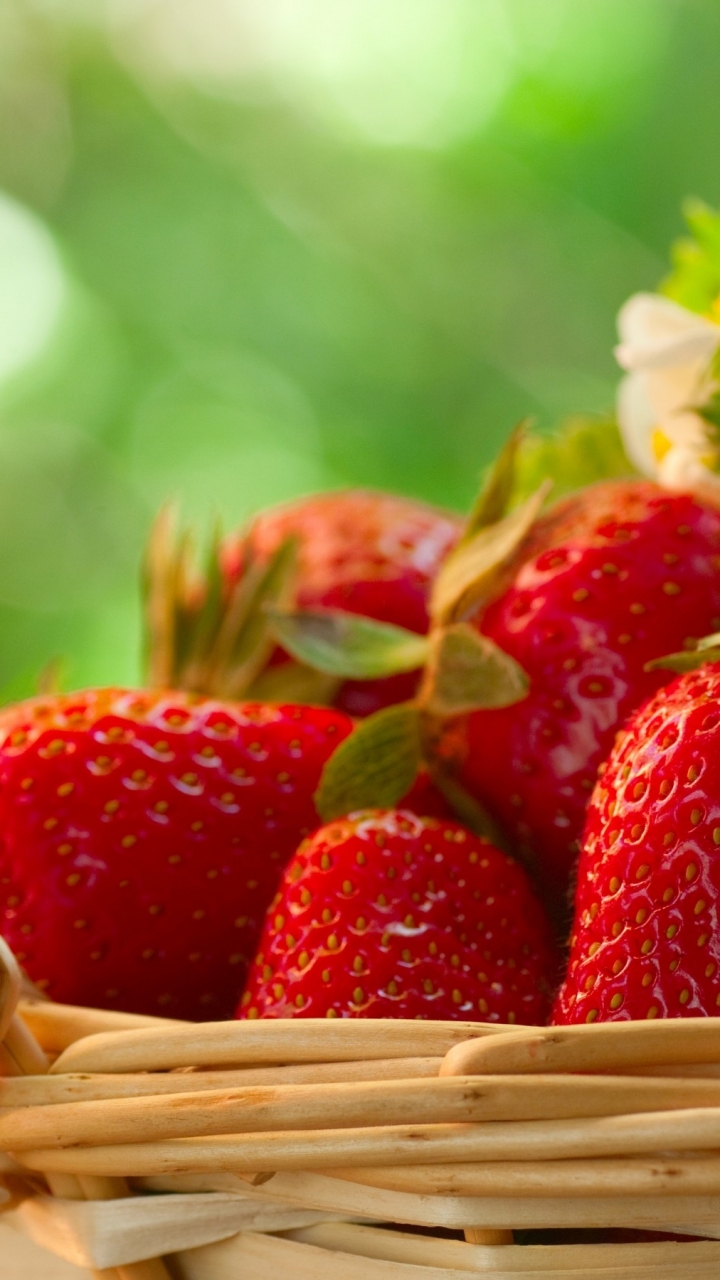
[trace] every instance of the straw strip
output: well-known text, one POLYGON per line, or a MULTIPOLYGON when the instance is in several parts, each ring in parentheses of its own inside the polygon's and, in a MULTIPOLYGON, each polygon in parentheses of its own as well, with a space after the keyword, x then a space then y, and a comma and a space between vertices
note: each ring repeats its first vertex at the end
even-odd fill
POLYGON ((156 1017, 53 1003, 49 1001, 24 998, 18 1002, 17 1010, 24 1022, 46 1052, 57 1055, 77 1040, 97 1033, 135 1029, 186 1026, 184 1022, 156 1017))
MULTIPOLYGON (((486 1249, 476 1250, 457 1240, 443 1240, 422 1235, 339 1222, 327 1223, 294 1229, 284 1234, 286 1239, 341 1253, 394 1262, 467 1271, 475 1275, 487 1269, 488 1262, 502 1269, 505 1260, 496 1248, 490 1255, 486 1249)), ((519 1253, 522 1247, 518 1246, 513 1252, 519 1253)))
POLYGON ((442 1057, 395 1059, 255 1068, 165 1073, 110 1074, 13 1077, 0 1080, 0 1108, 31 1106, 141 1096, 226 1090, 258 1085, 317 1084, 414 1078, 437 1078, 442 1057))
POLYGON ((346 1061, 399 1057, 444 1056, 450 1048, 472 1036, 483 1036, 506 1031, 494 1024, 418 1021, 411 1026, 400 1020, 373 1020, 283 1019, 210 1023, 94 1035, 71 1045, 52 1066, 52 1073, 79 1072, 125 1072, 167 1070, 184 1066, 195 1066, 346 1061))
MULTIPOLYGON (((675 1242, 640 1243, 598 1244, 527 1245, 499 1248, 489 1247, 471 1248, 459 1241, 342 1222, 331 1222, 289 1230, 283 1238, 337 1252, 427 1267, 448 1268, 484 1275, 488 1272, 525 1275, 531 1272, 533 1280, 549 1271, 553 1277, 567 1272, 575 1276, 584 1268, 619 1268, 617 1272, 601 1271, 606 1280, 612 1274, 617 1278, 625 1275, 624 1269, 638 1267, 642 1264, 678 1264, 678 1249, 675 1242)), ((688 1269, 701 1261, 720 1261, 720 1245, 705 1242, 683 1245, 682 1261, 688 1269)))
POLYGON ((299 1207, 312 1205, 313 1209, 355 1221, 391 1222, 462 1229, 472 1225, 483 1228, 602 1227, 628 1227, 669 1231, 717 1238, 720 1234, 720 1196, 679 1196, 673 1200, 671 1218, 664 1199, 650 1196, 627 1198, 592 1197, 580 1201, 551 1196, 546 1199, 515 1197, 435 1197, 392 1191, 358 1183, 354 1171, 342 1170, 343 1178, 310 1171, 276 1172, 274 1176, 222 1173, 158 1175, 135 1179, 132 1186, 149 1191, 189 1192, 238 1190, 263 1202, 299 1207))
POLYGON ((427 1166, 347 1170, 347 1180, 395 1191, 425 1195, 498 1197, 517 1196, 542 1199, 560 1196, 572 1198, 596 1197, 716 1195, 720 1190, 720 1156, 705 1158, 642 1158, 507 1162, 453 1165, 445 1168, 440 1164, 427 1166))
POLYGON ((301 1134, 269 1134, 182 1140, 121 1146, 59 1150, 43 1149, 24 1154, 22 1163, 32 1170, 106 1176, 150 1176, 164 1173, 206 1171, 219 1167, 227 1171, 259 1171, 294 1169, 331 1171, 364 1168, 371 1183, 414 1193, 490 1197, 585 1197, 717 1195, 720 1191, 720 1156, 709 1157, 500 1161, 472 1164, 467 1161, 471 1141, 478 1136, 476 1130, 463 1134, 444 1126, 378 1130, 311 1131, 301 1134), (440 1162, 452 1157, 464 1140, 466 1161, 454 1167, 450 1178, 440 1162), (392 1174, 377 1172, 393 1166, 392 1174), (421 1171, 421 1162, 428 1162, 426 1172, 421 1171))
POLYGON ((693 1106, 720 1109, 720 1081, 641 1080, 607 1077, 568 1080, 562 1077, 467 1077, 269 1087, 251 1086, 245 1088, 53 1104, 0 1111, 0 1149, 14 1153, 39 1147, 104 1146, 229 1134, 418 1125, 453 1124, 601 1116, 684 1110, 693 1106))
MULTIPOLYGON (((337 1255, 333 1250, 286 1238, 245 1233, 232 1240, 182 1256, 183 1280, 230 1280, 242 1275, 242 1280, 267 1280, 280 1276, 292 1276, 294 1280, 345 1280, 449 1280, 467 1280, 468 1269, 445 1265, 438 1269, 423 1263, 399 1263, 350 1253, 337 1255)), ((719 1254, 717 1244, 674 1245, 674 1258, 670 1246, 645 1245, 645 1262, 630 1263, 631 1254, 622 1261, 616 1256, 604 1266, 602 1253, 608 1246, 599 1246, 594 1257, 589 1246, 582 1250, 583 1258, 577 1269, 570 1260, 552 1263, 555 1247, 538 1247, 529 1258, 530 1248, 521 1247, 505 1265, 498 1259, 493 1266, 487 1259, 473 1266, 472 1274, 491 1280, 680 1280, 717 1280, 719 1254), (685 1250, 689 1256, 684 1267, 685 1250)))
POLYGON ((477 1040, 450 1049, 441 1070, 441 1075, 541 1073, 556 1072, 593 1072, 612 1071, 618 1075, 625 1069, 651 1064, 655 1066, 720 1062, 720 1018, 607 1023, 559 1028, 529 1028, 513 1031, 493 1040, 477 1040))
MULTIPOLYGON (((219 1136, 213 1139, 190 1138, 108 1147, 42 1151, 48 1168, 74 1171, 128 1168, 133 1176, 152 1176, 156 1173, 216 1170, 238 1173, 304 1169, 336 1170, 327 1162, 347 1154, 348 1168, 377 1167, 414 1160, 417 1165, 513 1161, 539 1163, 583 1157, 591 1160, 629 1154, 654 1154, 660 1149, 717 1149, 720 1115, 700 1110, 672 1115, 628 1116, 590 1120, 530 1122, 512 1124, 403 1126, 219 1136)), ((20 1159, 36 1169, 41 1154, 34 1151, 20 1159)), ((330 1176, 343 1176, 335 1170, 330 1176)))
MULTIPOLYGON (((50 1066, 46 1055, 28 1027, 15 1011, 21 984, 20 972, 12 952, 0 935, 0 1028, 3 1034, 4 1067, 13 1077, 29 1073, 45 1074, 50 1066)), ((89 1176, 76 1179, 59 1170, 58 1174, 48 1171, 46 1181, 52 1194, 74 1199, 100 1199, 130 1195, 123 1179, 110 1181, 89 1176)), ((128 1266, 118 1271, 113 1269, 102 1273, 93 1273, 97 1280, 170 1280, 162 1259, 151 1259, 128 1266)))

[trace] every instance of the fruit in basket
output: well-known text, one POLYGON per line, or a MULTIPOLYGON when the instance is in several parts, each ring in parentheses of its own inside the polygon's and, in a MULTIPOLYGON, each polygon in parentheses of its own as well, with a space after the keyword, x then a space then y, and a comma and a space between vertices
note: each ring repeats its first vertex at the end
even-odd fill
POLYGON ((393 1017, 543 1023, 557 975, 557 959, 547 918, 519 864, 455 822, 419 818, 404 810, 358 812, 321 828, 302 844, 289 864, 270 910, 238 1014, 242 1017, 393 1017))
MULTIPOLYGON (((602 481, 567 498, 538 516, 538 507, 518 508, 466 537, 445 562, 435 586, 425 679, 416 708, 415 750, 447 774, 499 822, 525 857, 534 862, 544 891, 557 900, 568 882, 597 770, 623 721, 669 677, 667 672, 646 669, 646 663, 714 629, 720 617, 720 511, 703 505, 690 495, 669 493, 644 480, 602 481), (462 678, 448 700, 454 658, 447 642, 453 637, 464 645, 462 678)), ((372 720, 364 722, 327 768, 331 779, 344 770, 342 795, 346 810, 363 805, 366 796, 351 781, 362 773, 357 764, 374 732, 372 720)), ((308 616, 315 632, 297 615, 291 622, 301 636, 296 651, 311 654, 317 646, 317 621, 308 616)), ((398 796, 387 788, 381 802, 395 804, 398 796)), ((389 777, 373 745, 377 768, 389 777)), ((320 803, 324 818, 338 812, 320 803)))
POLYGON ((318 820, 312 797, 323 765, 336 743, 349 733, 352 722, 340 712, 318 708, 229 703, 176 693, 102 689, 29 700, 0 712, 0 929, 33 980, 59 1001, 201 1019, 231 1016, 284 863, 318 820))
MULTIPOLYGON (((720 937, 716 923, 720 906, 720 664, 712 663, 680 676, 650 699, 626 725, 597 784, 590 803, 579 866, 569 968, 555 1005, 554 1022, 566 1024, 608 1020, 719 1015, 720 937)), ((689 663, 691 655, 679 654, 676 665, 689 663)))
POLYGON ((528 697, 506 708, 478 710, 440 733, 439 748, 446 758, 455 759, 460 782, 491 810, 524 850, 535 857, 544 883, 558 888, 565 883, 574 859, 597 769, 607 755, 617 731, 631 713, 669 677, 667 671, 647 671, 644 664, 714 629, 720 616, 720 512, 705 507, 688 495, 670 494, 643 480, 598 484, 564 500, 541 516, 518 552, 510 585, 470 620, 523 668, 529 679, 528 697))
POLYGON ((212 547, 205 576, 188 569, 189 549, 186 537, 177 540, 167 513, 162 514, 150 544, 147 569, 149 662, 152 683, 220 696, 257 696, 274 700, 329 701, 352 716, 362 716, 413 695, 419 671, 400 670, 378 678, 319 681, 314 673, 296 663, 273 643, 263 609, 293 596, 303 609, 336 608, 421 633, 427 632, 429 588, 440 564, 456 542, 462 526, 461 518, 419 501, 391 494, 360 489, 320 494, 261 512, 243 529, 212 547))

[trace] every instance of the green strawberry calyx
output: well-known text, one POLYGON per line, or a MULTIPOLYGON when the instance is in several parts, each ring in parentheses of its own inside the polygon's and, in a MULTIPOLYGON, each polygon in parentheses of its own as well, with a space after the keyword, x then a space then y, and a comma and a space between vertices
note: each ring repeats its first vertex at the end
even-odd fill
POLYGON ((720 632, 716 632, 689 643, 687 649, 658 658, 649 662, 645 666, 645 671, 662 670, 670 670, 676 673, 681 674, 697 669, 704 664, 720 661, 720 632))
POLYGON ((507 513, 513 490, 515 462, 525 429, 524 423, 514 430, 490 473, 456 549, 447 558, 436 580, 430 605, 431 626, 427 637, 334 610, 311 612, 273 610, 269 616, 276 640, 298 661, 342 678, 374 678, 424 668, 416 698, 375 713, 362 721, 328 761, 315 801, 324 821, 367 807, 392 806, 408 791, 423 761, 451 805, 474 830, 498 838, 485 813, 459 786, 435 749, 438 723, 476 710, 506 707, 526 697, 529 690, 529 679, 517 662, 467 621, 467 616, 502 587, 509 561, 530 532, 551 486, 545 481, 524 503, 507 513))
POLYGON ((267 665, 275 644, 270 611, 289 609, 295 601, 297 540, 287 537, 267 561, 259 562, 248 547, 242 573, 229 587, 220 569, 221 530, 216 528, 200 566, 191 531, 180 529, 176 507, 166 504, 157 517, 147 546, 143 572, 147 683, 150 687, 181 689, 222 698, 253 698, 260 701, 292 701, 311 703, 331 701, 338 682, 316 668, 286 663, 282 670, 267 665))
POLYGON ((415 670, 425 665, 429 655, 428 638, 404 628, 336 609, 298 610, 275 608, 266 608, 269 626, 277 642, 298 661, 328 675, 346 679, 372 679, 415 670))

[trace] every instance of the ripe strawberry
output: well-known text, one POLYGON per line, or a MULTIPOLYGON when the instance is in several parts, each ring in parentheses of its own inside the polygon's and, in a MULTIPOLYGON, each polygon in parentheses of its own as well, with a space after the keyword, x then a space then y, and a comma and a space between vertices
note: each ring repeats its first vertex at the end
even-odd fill
POLYGON ((0 929, 33 979, 60 1001, 194 1018, 219 1018, 231 1015, 268 906, 288 857, 318 820, 312 797, 324 762, 352 724, 337 711, 305 707, 223 703, 176 693, 108 689, 33 699, 0 713, 0 929))
POLYGON ((520 865, 454 822, 418 818, 406 810, 360 812, 325 826, 302 844, 288 867, 268 917, 238 1017, 391 1017, 483 1020, 534 1024, 544 1022, 557 965, 548 922, 520 865))
POLYGON ((592 795, 579 865, 575 917, 568 972, 555 1006, 554 1021, 563 1024, 607 1020, 718 1015, 720 947, 717 920, 720 907, 720 665, 714 663, 679 677, 649 700, 626 726, 592 795))
POLYGON ((671 494, 646 481, 600 482, 564 500, 539 518, 508 568, 509 586, 469 620, 523 667, 531 682, 528 697, 502 709, 474 711, 439 728, 434 749, 456 768, 460 782, 498 819, 526 855, 535 859, 542 884, 555 892, 567 882, 599 763, 608 755, 616 731, 641 702, 668 680, 668 672, 644 670, 647 661, 682 648, 685 640, 716 630, 720 623, 720 512, 703 506, 689 495, 671 494))
MULTIPOLYGON (((254 519, 249 528, 227 540, 222 549, 223 573, 231 585, 241 576, 248 551, 261 563, 267 562, 290 535, 299 540, 298 601, 303 609, 334 608, 399 625, 421 634, 428 630, 427 599, 431 582, 440 564, 457 540, 462 524, 460 518, 415 500, 373 491, 352 490, 317 495, 263 512, 254 519)), ((345 680, 334 699, 334 705, 354 716, 365 716, 378 709, 412 696, 419 676, 413 672, 366 681, 345 680)))
POLYGON ((446 798, 435 785, 425 768, 421 768, 413 784, 400 802, 398 807, 409 810, 413 813, 424 818, 453 819, 457 816, 446 798))

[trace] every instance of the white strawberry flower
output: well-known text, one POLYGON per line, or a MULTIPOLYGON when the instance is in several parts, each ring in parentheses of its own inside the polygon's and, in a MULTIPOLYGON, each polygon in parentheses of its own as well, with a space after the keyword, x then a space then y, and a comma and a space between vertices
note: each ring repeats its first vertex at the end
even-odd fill
POLYGON ((717 502, 720 498, 720 477, 711 470, 720 453, 714 419, 720 387, 716 359, 720 346, 720 324, 659 295, 640 293, 630 298, 617 317, 621 342, 614 353, 627 374, 620 384, 618 396, 618 418, 626 452, 637 469, 673 491, 705 492, 717 502))

